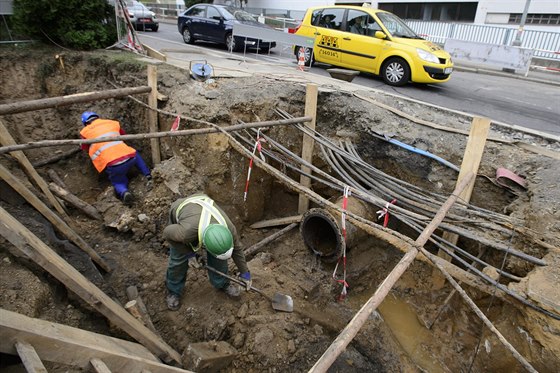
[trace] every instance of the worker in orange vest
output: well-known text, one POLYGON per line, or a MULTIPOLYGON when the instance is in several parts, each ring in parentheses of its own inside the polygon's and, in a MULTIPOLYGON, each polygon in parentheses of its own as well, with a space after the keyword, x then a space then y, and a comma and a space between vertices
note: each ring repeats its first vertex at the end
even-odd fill
MULTIPOLYGON (((127 145, 122 141, 110 141, 90 144, 81 144, 82 150, 88 151, 89 156, 98 172, 102 172, 105 170, 118 198, 128 205, 132 203, 133 197, 132 193, 128 190, 128 179, 127 174, 132 167, 136 166, 139 170, 148 180, 147 186, 151 188, 151 181, 152 177, 149 169, 139 153, 133 148, 127 145)), ((102 119, 94 112, 87 111, 82 114, 81 119, 84 127, 80 132, 81 137, 85 139, 95 139, 105 137, 111 137, 125 134, 124 130, 122 130, 118 121, 106 119, 102 119)))

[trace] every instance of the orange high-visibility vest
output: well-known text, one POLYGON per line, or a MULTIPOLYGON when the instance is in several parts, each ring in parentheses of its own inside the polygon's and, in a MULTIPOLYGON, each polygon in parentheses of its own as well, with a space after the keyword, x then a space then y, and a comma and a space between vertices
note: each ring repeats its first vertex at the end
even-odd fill
MULTIPOLYGON (((135 149, 127 145, 122 141, 110 141, 91 144, 89 150, 89 156, 98 172, 102 172, 109 163, 122 157, 136 153, 135 149)), ((120 126, 118 121, 103 119, 96 119, 90 124, 84 127, 80 133, 83 138, 88 139, 95 139, 105 137, 111 137, 120 135, 120 126)))

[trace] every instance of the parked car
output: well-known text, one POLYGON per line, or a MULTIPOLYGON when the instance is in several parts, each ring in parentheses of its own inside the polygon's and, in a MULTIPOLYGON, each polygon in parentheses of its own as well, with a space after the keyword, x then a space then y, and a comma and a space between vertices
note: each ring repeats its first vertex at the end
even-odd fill
POLYGON ((228 6, 208 4, 199 4, 191 7, 178 16, 178 30, 182 35, 185 43, 191 44, 198 40, 218 43, 223 44, 231 51, 236 51, 243 50, 245 46, 248 49, 257 49, 262 52, 266 53, 277 44, 273 41, 265 41, 255 38, 249 38, 233 35, 233 28, 234 24, 242 24, 271 29, 271 27, 257 21, 253 15, 239 8, 228 6))
POLYGON ((126 2, 127 12, 130 20, 133 26, 137 30, 145 31, 148 29, 157 32, 159 28, 159 23, 155 13, 149 10, 146 6, 141 3, 137 1, 130 1, 130 0, 126 2))
MULTIPOLYGON (((351 6, 329 6, 325 7, 314 7, 308 9, 300 26, 295 34, 315 38, 314 48, 303 47, 305 64, 309 66, 315 61, 375 74, 381 76, 386 83, 393 86, 401 86, 410 81, 420 83, 439 83, 448 81, 454 68, 450 55, 438 45, 424 39, 411 30, 401 18, 389 12, 369 7, 351 6)), ((300 49, 297 45, 294 49, 297 58, 300 49)))

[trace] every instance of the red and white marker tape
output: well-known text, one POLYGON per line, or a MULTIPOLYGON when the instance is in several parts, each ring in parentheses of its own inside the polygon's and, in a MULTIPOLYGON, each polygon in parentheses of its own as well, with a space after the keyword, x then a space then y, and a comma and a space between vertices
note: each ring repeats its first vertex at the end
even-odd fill
POLYGON ((260 157, 263 161, 264 163, 265 159, 264 156, 261 151, 262 147, 261 143, 263 143, 267 141, 265 139, 260 137, 260 131, 261 131, 260 127, 257 131, 257 135, 255 144, 252 152, 253 156, 250 160, 246 183, 244 194, 244 202, 245 202, 247 198, 250 179, 253 165, 253 157, 255 156, 257 149, 260 157))
POLYGON ((338 301, 342 301, 346 298, 347 294, 347 288, 349 288, 349 285, 346 280, 346 213, 348 201, 348 198, 351 194, 350 187, 345 186, 343 194, 342 207, 341 222, 342 234, 343 238, 342 243, 342 256, 338 260, 333 273, 333 279, 338 283, 342 284, 342 289, 338 301), (343 279, 337 279, 336 273, 341 260, 343 265, 343 279))
POLYGON ((177 131, 179 129, 180 123, 180 116, 177 116, 172 125, 170 131, 177 131))
POLYGON ((383 227, 387 227, 389 219, 389 214, 388 210, 390 205, 394 205, 397 201, 398 200, 394 199, 390 202, 387 202, 384 208, 376 212, 378 215, 378 220, 384 217, 383 227))

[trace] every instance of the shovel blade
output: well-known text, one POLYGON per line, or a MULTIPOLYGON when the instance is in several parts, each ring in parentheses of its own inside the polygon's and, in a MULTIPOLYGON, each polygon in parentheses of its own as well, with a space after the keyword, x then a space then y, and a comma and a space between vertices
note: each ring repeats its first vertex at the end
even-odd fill
POLYGON ((280 311, 289 312, 293 312, 293 300, 291 296, 279 293, 274 293, 273 297, 272 298, 272 305, 273 309, 280 311))

